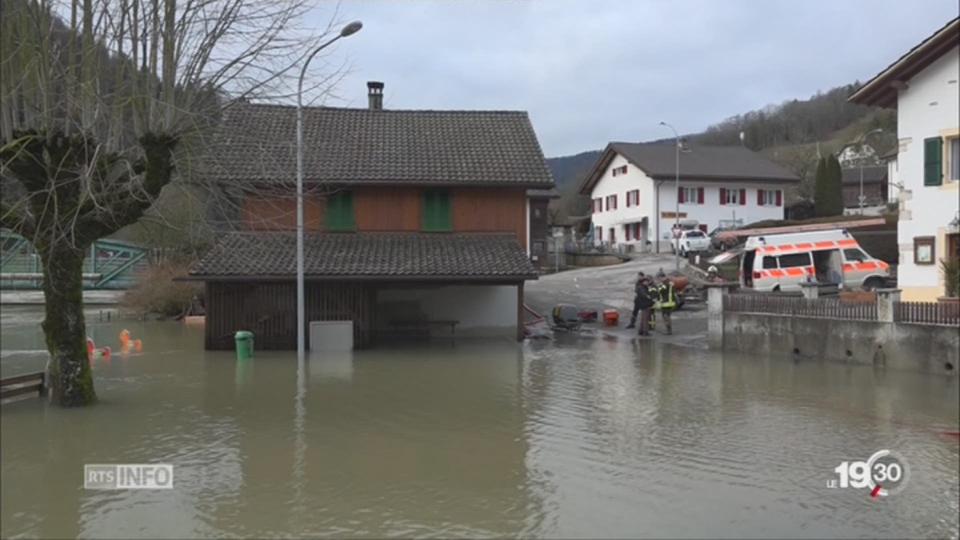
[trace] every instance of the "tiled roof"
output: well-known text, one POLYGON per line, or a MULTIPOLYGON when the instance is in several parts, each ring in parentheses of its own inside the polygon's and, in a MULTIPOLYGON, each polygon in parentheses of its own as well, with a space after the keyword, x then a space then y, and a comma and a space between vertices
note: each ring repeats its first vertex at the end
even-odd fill
MULTIPOLYGON (((770 183, 796 183, 800 180, 797 175, 771 161, 762 155, 740 146, 713 146, 692 144, 680 156, 680 180, 711 181, 748 181, 770 183)), ((615 155, 621 155, 651 178, 659 180, 674 180, 676 173, 676 146, 672 143, 639 143, 611 142, 581 186, 581 193, 588 193, 600 178, 615 155)))
MULTIPOLYGON (((554 184, 535 133, 526 113, 519 111, 467 111, 381 110, 310 107, 304 109, 304 181, 358 184, 513 185, 520 187, 549 189, 554 184)), ((203 172, 207 178, 227 182, 293 183, 295 176, 296 108, 289 106, 237 102, 226 109, 212 141, 203 172)))
MULTIPOLYGON (((350 279, 417 279, 518 280, 535 278, 537 273, 513 234, 380 233, 326 233, 306 235, 304 246, 304 274, 311 278, 350 279)), ((239 232, 226 234, 188 273, 192 278, 199 279, 254 277, 264 279, 292 278, 296 272, 296 237, 294 232, 239 232)))

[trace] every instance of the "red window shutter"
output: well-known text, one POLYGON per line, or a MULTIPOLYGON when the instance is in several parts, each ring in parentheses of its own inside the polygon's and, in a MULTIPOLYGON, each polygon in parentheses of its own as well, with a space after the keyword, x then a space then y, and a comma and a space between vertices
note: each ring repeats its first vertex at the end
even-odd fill
POLYGON ((776 206, 781 207, 782 205, 782 191, 777 189, 776 194, 776 206))
POLYGON ((678 195, 679 203, 684 203, 685 201, 685 197, 684 188, 678 188, 678 195))
POLYGON ((762 206, 764 201, 763 200, 763 190, 759 189, 757 191, 757 204, 758 206, 762 206))
POLYGON ((740 205, 746 205, 746 189, 740 189, 740 205))
POLYGON ((613 195, 613 208, 616 209, 617 209, 618 205, 618 199, 617 195, 613 195))
POLYGON ((625 227, 625 240, 630 242, 631 238, 631 228, 629 224, 625 227))
POLYGON ((698 188, 698 204, 703 204, 704 202, 704 189, 705 188, 702 187, 698 188))
POLYGON ((721 205, 726 205, 727 199, 727 190, 724 188, 720 188, 719 192, 720 202, 721 205))

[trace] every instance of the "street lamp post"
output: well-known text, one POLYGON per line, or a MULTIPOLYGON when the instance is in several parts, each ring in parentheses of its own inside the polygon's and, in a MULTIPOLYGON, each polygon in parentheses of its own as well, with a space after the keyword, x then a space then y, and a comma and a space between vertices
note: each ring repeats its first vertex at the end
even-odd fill
MULTIPOLYGON (((675 139, 675 150, 676 154, 675 159, 675 199, 676 203, 675 208, 675 226, 672 236, 678 234, 680 229, 679 220, 679 169, 680 159, 681 141, 677 131, 671 124, 661 121, 659 125, 667 127, 673 132, 675 139)), ((674 236, 675 267, 676 272, 679 272, 680 268, 679 236, 674 236)), ((658 221, 661 216, 657 216, 658 221)))
MULTIPOLYGON (((864 160, 861 155, 859 166, 859 191, 858 202, 859 214, 863 216, 864 203, 865 203, 863 170, 864 166, 863 164, 864 160)), ((883 128, 876 128, 861 135, 858 140, 861 153, 863 150, 863 146, 870 135, 883 132, 883 128)))
POLYGON ((319 52, 339 39, 354 34, 362 28, 362 23, 358 21, 353 21, 342 28, 338 35, 322 44, 312 51, 306 59, 299 75, 297 97, 296 122, 296 211, 297 230, 296 235, 297 244, 296 259, 297 315, 297 345, 298 361, 302 362, 305 357, 305 298, 304 275, 304 226, 303 203, 303 122, 302 89, 306 71, 311 61, 319 52))

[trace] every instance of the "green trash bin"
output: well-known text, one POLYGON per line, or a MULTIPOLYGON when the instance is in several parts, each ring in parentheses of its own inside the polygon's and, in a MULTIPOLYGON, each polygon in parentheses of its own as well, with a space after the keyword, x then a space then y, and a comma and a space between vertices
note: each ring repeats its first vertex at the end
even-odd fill
POLYGON ((249 331, 242 330, 235 333, 235 347, 237 360, 244 360, 252 357, 254 352, 254 334, 249 331))

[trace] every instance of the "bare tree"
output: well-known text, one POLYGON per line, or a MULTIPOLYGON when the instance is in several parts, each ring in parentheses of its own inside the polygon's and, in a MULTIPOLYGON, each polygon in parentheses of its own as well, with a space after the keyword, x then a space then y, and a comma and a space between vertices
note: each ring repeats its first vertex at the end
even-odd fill
POLYGON ((85 348, 85 323, 82 309, 83 259, 91 243, 139 219, 171 180, 174 170, 187 176, 202 148, 205 131, 215 123, 221 110, 237 98, 282 97, 301 58, 324 37, 297 26, 310 6, 301 0, 5 0, 0 5, 0 225, 29 239, 42 260, 46 309, 43 327, 50 356, 48 367, 51 401, 64 406, 88 405, 96 399, 85 348))

